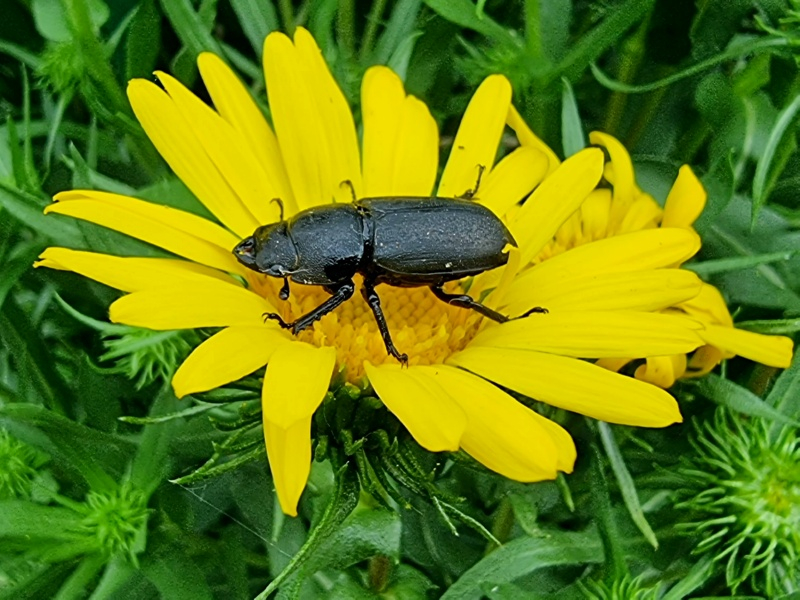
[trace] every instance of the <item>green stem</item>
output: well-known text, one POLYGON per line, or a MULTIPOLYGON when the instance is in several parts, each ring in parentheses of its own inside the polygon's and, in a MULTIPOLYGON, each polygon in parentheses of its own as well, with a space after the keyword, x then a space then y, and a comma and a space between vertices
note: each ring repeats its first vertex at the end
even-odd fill
POLYGON ((355 52, 355 0, 338 0, 337 25, 337 37, 339 43, 345 51, 348 57, 352 57, 355 52))
POLYGON ((540 59, 543 55, 543 47, 541 33, 541 22, 540 15, 541 7, 540 0, 525 0, 524 4, 525 26, 525 38, 526 46, 529 56, 534 59, 540 59))
POLYGON ((368 16, 363 39, 360 51, 360 58, 362 62, 366 62, 373 48, 374 42, 377 35, 378 28, 386 6, 387 0, 374 0, 370 12, 368 16))

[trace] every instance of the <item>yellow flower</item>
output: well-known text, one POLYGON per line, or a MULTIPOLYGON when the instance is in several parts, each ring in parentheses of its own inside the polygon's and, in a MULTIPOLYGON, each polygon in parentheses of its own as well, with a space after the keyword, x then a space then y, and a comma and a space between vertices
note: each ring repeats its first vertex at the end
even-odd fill
POLYGON ((605 370, 579 358, 641 357, 689 352, 701 344, 699 323, 687 317, 649 313, 695 297, 702 283, 691 273, 667 267, 687 259, 700 247, 697 235, 683 228, 640 232, 635 239, 595 254, 589 245, 535 266, 518 275, 598 184, 605 160, 600 149, 587 149, 559 165, 546 147, 521 146, 494 164, 506 123, 517 128, 509 81, 498 75, 484 80, 465 113, 435 194, 455 198, 475 186, 479 170, 485 168, 477 199, 498 214, 515 213, 507 222, 518 243, 506 267, 472 279, 469 293, 516 316, 538 305, 551 311, 500 325, 485 322, 479 314, 438 301, 427 288, 378 287, 395 345, 410 356, 407 369, 388 355, 369 308, 358 295, 294 338, 261 315, 278 311, 288 322, 321 303, 328 295, 318 287, 294 285, 288 302, 279 299, 280 282, 240 266, 230 250, 260 225, 278 220, 279 208, 272 198, 282 199, 287 216, 320 204, 351 201, 350 180, 356 196, 431 196, 437 179, 439 130, 424 103, 406 94, 399 78, 384 66, 368 70, 362 84, 363 139, 360 151, 352 114, 309 32, 298 28, 293 41, 278 32, 265 41, 264 64, 273 130, 244 86, 218 57, 203 53, 197 63, 215 108, 210 108, 169 75, 158 73, 163 89, 145 80, 132 80, 127 93, 141 125, 170 166, 220 223, 157 204, 105 192, 78 190, 61 193, 46 211, 87 220, 146 241, 177 256, 173 258, 118 257, 60 248, 46 249, 39 265, 74 271, 128 293, 110 305, 110 320, 151 329, 222 328, 196 348, 176 373, 172 384, 179 397, 216 388, 266 367, 263 386, 263 422, 267 452, 281 507, 294 516, 311 467, 311 418, 328 389, 335 370, 354 383, 367 378, 377 394, 423 448, 436 452, 463 449, 492 470, 524 483, 548 479, 572 470, 576 448, 564 429, 524 406, 494 383, 545 402, 611 422, 662 428, 681 419, 675 400, 659 388, 605 370), (536 188, 521 210, 512 208, 536 188))
MULTIPOLYGON (((540 252, 533 262, 545 261, 566 251, 597 240, 633 237, 636 233, 657 228, 683 228, 693 231, 692 225, 702 212, 706 201, 706 191, 688 165, 682 166, 662 208, 653 198, 638 187, 629 153, 619 141, 606 133, 594 132, 590 134, 590 143, 605 148, 611 160, 605 165, 604 177, 613 187, 594 189, 576 212, 560 227, 551 241, 540 252)), ((769 336, 736 329, 723 297, 714 286, 704 283, 697 296, 671 306, 666 312, 687 315, 704 323, 705 327, 698 333, 705 343, 691 357, 681 354, 649 357, 635 372, 636 377, 665 388, 670 387, 679 378, 700 376, 709 372, 724 359, 739 355, 769 366, 785 368, 791 364, 793 344, 791 339, 783 336, 769 336)), ((616 371, 630 361, 629 358, 603 358, 597 363, 616 371)), ((542 144, 531 132, 519 137, 523 145, 540 148, 542 144)))

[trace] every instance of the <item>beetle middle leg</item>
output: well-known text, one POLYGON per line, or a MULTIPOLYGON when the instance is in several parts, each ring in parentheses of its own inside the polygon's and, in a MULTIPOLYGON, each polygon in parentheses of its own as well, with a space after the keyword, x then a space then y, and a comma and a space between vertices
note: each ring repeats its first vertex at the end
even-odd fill
POLYGON ((451 294, 444 291, 440 285, 431 286, 430 288, 434 295, 440 300, 451 305, 474 310, 484 316, 497 322, 502 323, 509 321, 510 318, 494 310, 489 308, 478 302, 468 295, 464 294, 451 294))
POLYGON ((365 280, 361 290, 362 295, 370 307, 375 317, 380 332, 388 353, 399 361, 403 365, 407 366, 408 362, 408 355, 404 353, 400 353, 392 341, 386 320, 382 310, 379 297, 374 288, 374 283, 369 281, 365 280))
POLYGON ((276 320, 282 329, 291 329, 292 334, 296 335, 352 297, 355 289, 355 284, 351 281, 347 281, 334 288, 328 289, 333 294, 330 298, 312 310, 292 322, 285 322, 282 317, 276 313, 264 313, 263 317, 265 321, 270 320, 276 320))

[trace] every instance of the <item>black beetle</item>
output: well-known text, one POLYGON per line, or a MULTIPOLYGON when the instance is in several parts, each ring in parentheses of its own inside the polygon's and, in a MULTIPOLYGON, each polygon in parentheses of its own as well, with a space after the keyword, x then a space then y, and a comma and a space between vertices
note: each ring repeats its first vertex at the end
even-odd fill
MULTIPOLYGON (((285 279, 280 298, 286 300, 289 295, 289 279, 296 283, 323 286, 332 296, 316 308, 288 324, 277 313, 265 313, 265 319, 274 319, 283 327, 297 334, 350 298, 356 289, 352 278, 357 272, 364 276, 362 295, 372 310, 388 352, 402 363, 407 364, 407 354, 401 354, 393 344, 375 287, 379 283, 405 287, 428 286, 437 298, 452 305, 472 309, 495 321, 506 322, 509 318, 477 302, 467 295, 446 293, 442 288, 444 283, 480 273, 506 264, 509 256, 504 251, 507 245, 517 245, 508 228, 487 208, 470 200, 435 197, 388 197, 362 199, 349 204, 334 204, 315 207, 299 212, 290 219, 259 227, 254 234, 238 244, 233 251, 240 262, 253 270, 285 279)), ((536 307, 524 315, 547 310, 536 307)))

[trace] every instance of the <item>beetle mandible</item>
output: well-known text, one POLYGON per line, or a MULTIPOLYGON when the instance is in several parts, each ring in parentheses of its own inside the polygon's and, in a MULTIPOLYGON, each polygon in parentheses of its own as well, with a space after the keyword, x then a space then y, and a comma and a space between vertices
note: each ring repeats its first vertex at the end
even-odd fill
MULTIPOLYGON (((364 278, 361 292, 373 313, 388 353, 406 365, 408 356, 399 352, 393 343, 375 286, 382 283, 404 287, 428 286, 438 300, 457 306, 474 310, 497 322, 506 322, 510 318, 481 304, 466 294, 453 294, 443 291, 443 284, 502 266, 509 260, 504 248, 509 244, 517 246, 516 241, 502 222, 487 208, 470 200, 475 194, 470 190, 461 198, 423 197, 396 197, 366 198, 347 204, 330 204, 303 210, 289 219, 260 227, 249 237, 240 242, 233 251, 242 264, 261 273, 285 279, 280 296, 284 300, 289 297, 289 280, 301 284, 323 286, 332 296, 311 311, 288 323, 275 313, 265 313, 263 318, 276 320, 280 326, 297 334, 350 298, 355 290, 354 275, 359 272, 364 278)), ((537 307, 522 315, 547 312, 544 308, 537 307)))

